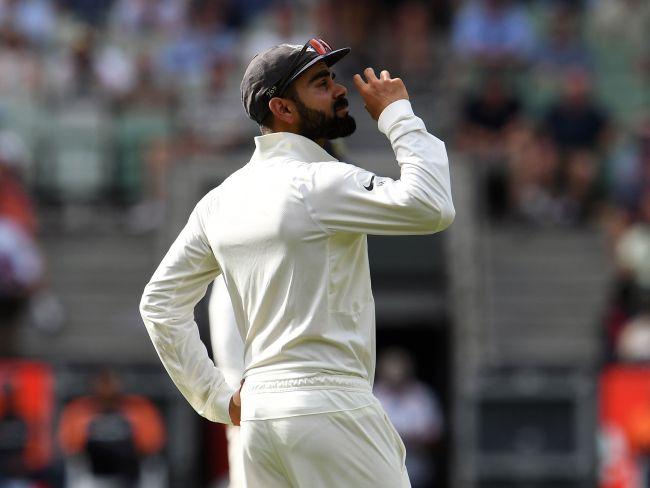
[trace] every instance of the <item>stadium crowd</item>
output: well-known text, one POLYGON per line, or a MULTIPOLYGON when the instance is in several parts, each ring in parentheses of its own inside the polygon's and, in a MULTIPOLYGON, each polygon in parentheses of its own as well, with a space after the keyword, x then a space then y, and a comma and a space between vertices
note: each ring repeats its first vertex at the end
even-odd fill
POLYGON ((412 96, 431 101, 437 112, 422 114, 454 151, 481 174, 481 205, 494 222, 561 228, 599 225, 609 240, 612 260, 618 272, 616 288, 605 325, 610 360, 649 360, 650 326, 650 33, 650 3, 645 0, 301 0, 0 0, 0 313, 15 303, 16 280, 23 280, 20 299, 42 287, 44 265, 38 251, 38 232, 32 197, 40 209, 48 211, 82 205, 112 205, 128 209, 125 228, 138 233, 154 230, 164 223, 170 166, 186 164, 195 156, 222 153, 248 147, 258 128, 244 117, 238 87, 244 67, 258 50, 283 42, 299 44, 316 35, 353 51, 341 67, 342 80, 363 66, 385 67, 405 80, 412 96))
POLYGON ((22 137, 32 156, 26 174, 42 199, 64 200, 105 198, 130 203, 144 200, 151 203, 164 201, 166 167, 194 152, 222 151, 249 143, 257 128, 241 115, 238 87, 243 67, 261 47, 282 42, 301 43, 313 33, 353 48, 352 59, 341 68, 350 72, 365 64, 388 67, 408 80, 413 92, 450 98, 444 122, 437 122, 456 150, 470 154, 487 167, 488 200, 495 215, 512 215, 542 224, 577 224, 591 219, 605 201, 636 214, 641 188, 628 195, 630 180, 640 187, 632 158, 644 158, 632 139, 642 146, 650 68, 646 31, 650 7, 641 0, 590 1, 546 0, 528 2, 509 0, 371 2, 250 0, 246 1, 115 0, 102 4, 80 1, 16 0, 1 2, 0 87, 2 125, 22 137), (81 142, 76 136, 83 127, 107 129, 106 133, 81 142), (80 155, 93 156, 79 164, 80 155), (624 37, 617 27, 626 24, 624 37))

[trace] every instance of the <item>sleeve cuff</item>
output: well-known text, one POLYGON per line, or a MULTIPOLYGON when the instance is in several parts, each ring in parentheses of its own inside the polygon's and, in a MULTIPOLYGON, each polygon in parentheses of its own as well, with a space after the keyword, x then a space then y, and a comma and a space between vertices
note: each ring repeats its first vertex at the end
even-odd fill
POLYGON ((387 135, 390 128, 401 118, 405 116, 414 116, 414 115, 410 101, 405 99, 401 99, 391 103, 383 110, 378 119, 378 128, 382 133, 387 135))
POLYGON ((225 387, 218 390, 213 401, 213 409, 210 416, 206 416, 212 421, 229 425, 233 425, 229 412, 229 408, 230 400, 235 391, 230 389, 230 387, 225 387))

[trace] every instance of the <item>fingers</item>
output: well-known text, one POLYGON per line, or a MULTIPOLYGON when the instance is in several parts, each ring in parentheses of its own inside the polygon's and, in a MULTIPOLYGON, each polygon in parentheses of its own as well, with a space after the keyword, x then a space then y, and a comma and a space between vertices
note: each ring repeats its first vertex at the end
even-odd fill
POLYGON ((232 422, 236 426, 240 425, 241 413, 241 406, 235 402, 235 396, 234 394, 229 403, 229 415, 232 422))
POLYGON ((372 81, 377 81, 378 79, 373 68, 369 67, 367 67, 364 71, 365 76, 369 83, 374 82, 372 81))
POLYGON ((363 72, 367 81, 365 81, 361 75, 357 74, 353 75, 353 81, 357 89, 361 89, 372 83, 372 82, 381 80, 383 81, 387 81, 391 80, 390 73, 386 70, 382 70, 378 79, 373 68, 367 67, 363 72))
POLYGON ((241 391, 243 387, 245 380, 246 379, 242 379, 240 383, 240 387, 233 395, 233 403, 237 406, 241 406, 241 391))
POLYGON ((364 90, 367 86, 367 84, 358 73, 353 76, 353 82, 356 88, 360 91, 364 90))

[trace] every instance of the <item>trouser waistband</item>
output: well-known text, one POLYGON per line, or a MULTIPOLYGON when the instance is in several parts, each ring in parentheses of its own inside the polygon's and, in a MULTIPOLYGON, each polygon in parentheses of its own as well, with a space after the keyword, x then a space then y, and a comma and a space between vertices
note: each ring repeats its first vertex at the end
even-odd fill
POLYGON ((248 393, 256 393, 298 390, 327 389, 345 390, 364 391, 371 392, 371 388, 370 384, 366 379, 354 376, 338 375, 315 375, 305 377, 275 380, 254 378, 256 376, 247 377, 242 389, 248 393))

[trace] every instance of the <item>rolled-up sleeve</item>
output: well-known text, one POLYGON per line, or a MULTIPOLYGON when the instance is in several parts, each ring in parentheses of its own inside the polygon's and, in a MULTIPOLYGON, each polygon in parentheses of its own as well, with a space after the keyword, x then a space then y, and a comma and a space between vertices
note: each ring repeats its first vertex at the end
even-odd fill
POLYGON ((353 165, 336 162, 328 162, 315 164, 310 180, 305 183, 301 191, 305 203, 314 218, 322 227, 331 232, 342 231, 372 234, 427 234, 444 230, 453 222, 455 215, 451 192, 449 165, 445 145, 441 140, 427 132, 424 122, 414 114, 409 100, 399 100, 388 106, 382 113, 378 121, 379 130, 389 138, 400 168, 400 180, 379 176, 353 165))
POLYGON ((205 294, 208 285, 221 271, 204 232, 202 211, 203 201, 197 205, 185 226, 165 256, 145 288, 140 305, 140 312, 152 342, 166 370, 175 384, 194 409, 201 415, 215 422, 231 424, 228 407, 233 391, 227 384, 222 373, 209 358, 206 348, 200 339, 198 328, 194 319, 194 308, 205 294))

